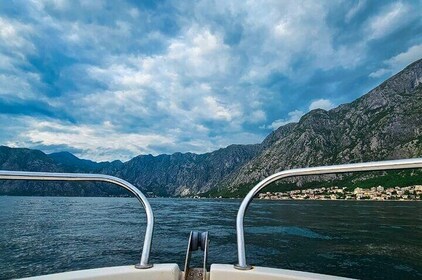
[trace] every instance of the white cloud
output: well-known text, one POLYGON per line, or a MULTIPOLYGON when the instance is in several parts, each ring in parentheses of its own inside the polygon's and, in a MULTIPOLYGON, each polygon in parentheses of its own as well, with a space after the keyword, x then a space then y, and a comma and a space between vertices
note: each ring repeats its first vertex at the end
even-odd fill
POLYGON ((382 68, 369 74, 369 77, 374 78, 378 78, 385 75, 390 73, 390 70, 385 68, 382 68))
POLYGON ((367 0, 359 0, 357 4, 350 9, 346 14, 345 17, 345 21, 348 22, 353 19, 353 17, 363 9, 365 8, 367 0))
POLYGON ((71 1, 65 0, 29 0, 25 2, 28 6, 32 8, 38 12, 43 11, 47 8, 55 11, 62 12, 68 10, 71 5, 71 1))
POLYGON ((368 26, 369 30, 368 29, 370 39, 378 39, 384 37, 389 34, 396 30, 400 27, 404 25, 412 14, 410 12, 409 14, 410 8, 408 5, 401 2, 396 2, 383 9, 381 13, 375 16, 369 20, 368 26))
POLYGON ((226 106, 217 101, 214 97, 210 96, 206 96, 204 99, 204 104, 203 108, 202 106, 198 108, 199 112, 204 112, 205 110, 204 118, 209 118, 219 120, 230 121, 239 113, 235 111, 237 110, 231 110, 226 106))
POLYGON ((40 77, 38 73, 31 72, 30 65, 27 61, 27 57, 36 53, 36 49, 30 38, 34 35, 34 30, 31 26, 15 20, 8 19, 4 17, 0 17, 0 96, 6 97, 10 99, 17 99, 15 98, 25 99, 36 98, 38 94, 34 88, 40 85, 40 77))
POLYGON ((310 104, 309 109, 310 111, 316 109, 320 109, 329 110, 335 107, 335 104, 330 101, 331 100, 325 99, 319 99, 314 101, 310 104))
MULTIPOLYGON (((295 110, 288 113, 288 118, 282 119, 278 119, 272 122, 270 125, 266 126, 261 126, 261 128, 264 128, 271 129, 275 130, 281 126, 291 123, 294 123, 299 121, 301 117, 306 113, 300 110, 295 110)), ((320 109, 329 110, 335 107, 334 103, 327 99, 319 99, 312 102, 311 103, 309 107, 309 111, 316 109, 320 109)))
POLYGON ((384 61, 383 63, 385 67, 379 69, 369 74, 369 76, 373 78, 378 78, 388 74, 392 74, 397 72, 413 62, 422 58, 422 44, 418 44, 420 45, 415 45, 411 47, 406 51, 399 54, 389 59, 384 61))
POLYGON ((157 155, 163 153, 163 148, 166 153, 183 152, 194 152, 199 153, 210 152, 222 147, 232 144, 255 144, 262 140, 261 136, 243 131, 232 133, 229 138, 221 135, 211 137, 207 135, 208 128, 202 126, 196 127, 192 125, 182 128, 167 129, 158 133, 143 131, 127 133, 118 130, 115 125, 110 121, 95 125, 77 125, 50 119, 42 120, 33 117, 11 116, 5 117, 0 114, 0 121, 9 123, 0 136, 0 143, 13 147, 31 147, 40 148, 47 153, 70 149, 77 156, 98 161, 109 161, 119 159, 124 161, 140 154, 150 154, 157 155), (190 137, 192 132, 202 132, 196 137, 190 137), (188 136, 189 140, 182 140, 188 136))
POLYGON ((300 119, 304 114, 304 112, 299 110, 295 110, 288 113, 288 115, 289 117, 285 119, 280 119, 276 120, 270 124, 267 128, 269 128, 275 130, 281 126, 291 123, 294 123, 299 121, 300 119))
POLYGON ((390 59, 386 62, 389 66, 393 67, 395 65, 400 68, 404 67, 413 62, 422 58, 422 44, 421 44, 410 47, 406 52, 403 52, 394 57, 390 59))
POLYGON ((11 51, 16 53, 16 51, 20 51, 24 50, 25 52, 34 51, 34 47, 32 43, 28 40, 27 36, 33 32, 32 28, 28 25, 23 24, 17 21, 13 21, 5 18, 0 17, 0 38, 2 41, 2 46, 7 48, 11 51))
POLYGON ((115 152, 119 153, 119 159, 128 160, 134 155, 141 153, 147 154, 151 153, 156 154, 153 146, 166 145, 174 145, 175 139, 169 135, 162 135, 146 133, 123 133, 115 130, 109 122, 102 125, 91 126, 85 125, 75 125, 53 121, 41 121, 33 119, 26 119, 27 131, 22 131, 18 141, 7 143, 12 146, 33 146, 34 144, 45 146, 68 146, 84 152, 80 156, 99 161, 115 159, 115 152))
MULTIPOLYGON (((219 3, 217 11, 219 17, 234 17, 240 21, 242 35, 238 44, 233 46, 238 54, 248 58, 247 65, 243 65, 242 82, 259 82, 266 78, 272 73, 279 73, 296 80, 304 80, 316 69, 328 70, 337 67, 352 68, 359 64, 364 57, 365 50, 359 43, 353 44, 340 44, 334 45, 336 30, 329 26, 327 19, 328 13, 332 6, 326 3, 315 1, 300 3, 296 1, 270 1, 263 5, 259 2, 253 1, 247 1, 241 4, 234 4, 230 1, 219 3), (298 69, 292 66, 299 57, 306 58, 307 67, 298 69)), ((201 20, 203 16, 207 16, 215 10, 208 2, 203 1, 196 8, 195 16, 201 20)), ((222 28, 215 25, 217 29, 222 28)))
POLYGON ((261 123, 266 120, 266 113, 264 111, 260 110, 255 110, 257 111, 253 111, 250 115, 250 119, 249 117, 248 122, 253 123, 261 123))
POLYGON ((244 106, 234 91, 230 96, 221 92, 221 85, 233 77, 231 73, 232 68, 230 48, 224 44, 220 35, 211 33, 210 29, 197 27, 191 27, 179 38, 171 40, 165 53, 151 56, 121 56, 111 57, 101 66, 89 66, 86 70, 89 77, 106 85, 107 89, 90 94, 82 98, 77 106, 87 114, 99 118, 105 115, 94 112, 109 112, 107 117, 125 114, 141 117, 156 117, 161 121, 166 114, 173 127, 175 119, 182 128, 189 124, 200 127, 203 121, 212 120, 237 123, 244 121, 243 114, 244 106), (110 111, 111 107, 120 109, 110 111), (91 108, 94 103, 96 108, 91 108))
POLYGON ((130 8, 128 12, 130 16, 134 18, 138 18, 140 13, 138 9, 136 8, 130 8))
POLYGON ((170 45, 166 57, 164 58, 177 63, 177 65, 183 67, 184 75, 200 78, 209 78, 213 75, 218 75, 215 77, 221 77, 230 70, 231 63, 230 48, 224 44, 222 37, 220 34, 213 33, 207 28, 196 26, 191 26, 181 39, 173 40, 170 45))

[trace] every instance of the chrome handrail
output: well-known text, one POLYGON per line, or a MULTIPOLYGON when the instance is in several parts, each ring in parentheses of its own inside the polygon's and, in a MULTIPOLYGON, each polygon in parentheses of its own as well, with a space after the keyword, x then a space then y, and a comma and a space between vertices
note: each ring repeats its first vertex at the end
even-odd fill
POLYGON ((238 263, 234 267, 240 270, 245 270, 252 269, 251 265, 247 265, 245 251, 244 228, 243 223, 246 210, 255 195, 259 193, 263 188, 280 179, 294 176, 315 175, 354 172, 371 171, 388 170, 403 169, 422 168, 422 158, 416 158, 414 159, 396 160, 373 162, 348 164, 340 165, 326 166, 303 168, 287 170, 276 173, 266 178, 253 187, 243 200, 238 211, 236 221, 237 242, 238 258, 238 263))
POLYGON ((99 174, 66 173, 33 172, 11 171, 6 171, 0 170, 0 179, 9 180, 25 180, 48 181, 95 181, 112 183, 127 190, 133 194, 143 206, 145 210, 147 222, 145 235, 141 258, 139 264, 135 265, 136 268, 143 269, 152 267, 152 264, 149 264, 149 259, 151 248, 154 223, 154 218, 151 206, 143 193, 130 183, 117 177, 99 174))

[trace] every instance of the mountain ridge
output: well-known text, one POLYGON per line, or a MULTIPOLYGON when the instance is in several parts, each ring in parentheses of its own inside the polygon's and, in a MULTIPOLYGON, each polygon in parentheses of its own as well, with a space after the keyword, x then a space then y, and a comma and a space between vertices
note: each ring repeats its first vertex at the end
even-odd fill
MULTIPOLYGON (((239 172, 226 179, 222 184, 234 189, 239 186, 258 181, 271 174, 284 169, 291 168, 365 161, 421 156, 421 138, 422 124, 421 120, 422 112, 422 60, 418 60, 407 67, 402 71, 387 80, 380 85, 351 103, 343 104, 328 111, 317 109, 306 114, 295 124, 291 125, 289 132, 285 137, 279 137, 276 142, 266 148, 251 161, 241 168, 239 172)), ((280 127, 276 131, 286 128, 280 127)))
MULTIPOLYGON (((330 110, 316 109, 307 113, 296 123, 290 123, 280 127, 269 134, 260 144, 246 145, 231 145, 206 154, 184 153, 165 154, 156 156, 148 155, 139 155, 126 162, 117 161, 97 163, 93 161, 81 159, 68 152, 53 153, 48 155, 36 150, 0 147, 0 169, 38 171, 67 172, 93 172, 117 176, 130 182, 144 191, 153 193, 160 196, 191 196, 215 190, 228 190, 233 193, 242 188, 247 188, 272 173, 289 168, 410 157, 422 156, 422 59, 411 64, 403 70, 385 81, 364 95, 349 103, 340 105, 330 110)), ((8 187, 10 183, 0 183, 0 194, 15 194, 19 184, 13 184, 13 188, 8 187)), ((104 188, 97 195, 119 195, 123 193, 104 188)), ((86 187, 83 192, 93 195, 97 194, 86 187)), ((73 195, 84 195, 75 189, 73 195)), ((63 190, 59 189, 53 192, 61 194, 63 190)), ((37 193, 42 194, 42 190, 38 188, 37 193)))

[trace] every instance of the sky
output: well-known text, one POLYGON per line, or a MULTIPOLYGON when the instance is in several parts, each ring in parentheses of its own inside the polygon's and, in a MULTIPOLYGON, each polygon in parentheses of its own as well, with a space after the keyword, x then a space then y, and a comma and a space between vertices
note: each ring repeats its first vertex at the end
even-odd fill
POLYGON ((271 131, 289 122, 296 122, 308 111, 319 108, 327 110, 358 98, 415 60, 422 58, 422 1, 331 0, 323 1, 246 1, 170 1, 12 0, 0 2, 0 145, 39 149, 47 153, 69 151, 80 157, 99 161, 119 159, 125 161, 137 155, 182 152, 206 153, 232 144, 251 144, 261 142, 271 131))

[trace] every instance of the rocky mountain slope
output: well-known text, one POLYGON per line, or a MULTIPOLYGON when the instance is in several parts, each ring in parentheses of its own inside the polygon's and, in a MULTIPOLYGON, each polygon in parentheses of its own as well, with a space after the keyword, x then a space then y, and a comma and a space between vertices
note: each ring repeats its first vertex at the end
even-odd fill
MULTIPOLYGON (((52 182, 20 181, 0 180, 0 194, 7 195, 48 195, 75 196, 120 195, 120 190, 116 188, 111 188, 107 184, 103 184, 96 188, 92 187, 93 183, 61 183, 59 184, 52 182)), ((74 166, 68 169, 55 161, 47 155, 40 151, 21 148, 11 148, 0 145, 0 170, 40 171, 51 172, 70 172, 77 168, 74 166)))
POLYGON ((275 172, 289 168, 389 159, 408 158, 422 155, 422 59, 412 64, 365 95, 351 103, 342 105, 334 109, 327 111, 320 109, 314 110, 303 116, 298 123, 286 125, 281 127, 267 137, 263 143, 263 149, 255 158, 244 165, 239 171, 226 178, 221 184, 234 190, 240 186, 252 184, 275 172))
POLYGON ((101 172, 124 178, 132 183, 158 195, 163 196, 180 195, 185 196, 207 191, 219 184, 224 177, 232 173, 245 163, 253 158, 257 153, 259 149, 259 145, 232 145, 225 148, 209 153, 203 154, 183 153, 177 153, 170 155, 160 155, 155 157, 151 155, 144 155, 138 156, 127 162, 119 169, 112 171, 106 168, 101 172))
MULTIPOLYGON (((357 100, 328 111, 316 109, 303 116, 299 122, 285 125, 270 134, 261 144, 251 145, 232 145, 207 154, 179 153, 168 155, 140 155, 124 163, 118 161, 97 163, 92 161, 80 159, 67 152, 56 153, 48 155, 36 150, 0 147, 0 169, 61 172, 89 172, 102 173, 117 176, 129 181, 144 191, 163 196, 182 196, 196 194, 218 189, 234 192, 242 188, 248 188, 261 179, 275 172, 288 168, 388 159, 422 156, 422 60, 419 60, 357 100)), ((0 185, 0 194, 53 195, 123 195, 125 191, 105 185, 93 188, 92 184, 75 184, 71 187, 63 187, 55 183, 20 182, 2 181, 0 185)))
MULTIPOLYGON (((63 169, 69 172, 97 172, 101 170, 110 164, 109 162, 102 162, 98 163, 90 160, 80 159, 74 155, 68 152, 59 152, 48 154, 48 157, 51 159, 63 169)), ((115 162, 120 162, 119 160, 115 162)))
MULTIPOLYGON (((0 169, 7 170, 42 171, 59 172, 78 172, 101 173, 120 177, 132 183, 145 192, 150 192, 160 196, 168 196, 191 195, 207 191, 218 184, 224 177, 235 171, 246 162, 252 159, 260 149, 260 145, 232 145, 213 152, 199 155, 191 153, 153 156, 149 155, 140 155, 125 163, 118 161, 97 163, 89 160, 80 159, 68 152, 63 152, 47 155, 40 151, 27 149, 0 147, 0 169)), ((115 187, 111 187, 104 184, 97 184, 97 188, 88 183, 69 183, 64 184, 34 182, 0 181, 0 194, 18 195, 87 195, 91 196, 100 195, 122 195, 126 193, 115 187)))

